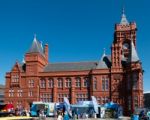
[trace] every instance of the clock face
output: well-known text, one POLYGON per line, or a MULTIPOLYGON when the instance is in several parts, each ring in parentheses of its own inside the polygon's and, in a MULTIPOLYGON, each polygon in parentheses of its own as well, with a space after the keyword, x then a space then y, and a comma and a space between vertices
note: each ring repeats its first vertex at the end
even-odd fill
POLYGON ((123 49, 129 49, 129 44, 128 43, 124 43, 123 45, 123 49))

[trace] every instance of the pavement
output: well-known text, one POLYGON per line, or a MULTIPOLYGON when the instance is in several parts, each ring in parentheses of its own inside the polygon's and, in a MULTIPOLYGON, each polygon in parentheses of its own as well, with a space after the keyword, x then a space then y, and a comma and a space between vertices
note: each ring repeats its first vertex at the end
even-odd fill
MULTIPOLYGON (((0 117, 0 120, 57 120, 57 118, 48 117, 44 118, 34 117, 26 117, 20 116, 22 117, 0 117)), ((104 119, 100 118, 95 118, 81 119, 74 119, 76 120, 130 120, 130 117, 123 117, 116 119, 108 118, 104 119)), ((72 120, 73 120, 73 119, 69 119, 72 120)))
MULTIPOLYGON (((117 119, 109 118, 101 119, 103 118, 95 118, 81 119, 74 119, 75 120, 131 120, 130 117, 121 117, 117 119)), ((34 118, 33 120, 57 120, 57 118, 53 118, 47 117, 46 119, 42 118, 44 119, 40 118, 42 119, 38 118, 34 118)), ((70 119, 70 120, 74 120, 72 119, 70 119)))

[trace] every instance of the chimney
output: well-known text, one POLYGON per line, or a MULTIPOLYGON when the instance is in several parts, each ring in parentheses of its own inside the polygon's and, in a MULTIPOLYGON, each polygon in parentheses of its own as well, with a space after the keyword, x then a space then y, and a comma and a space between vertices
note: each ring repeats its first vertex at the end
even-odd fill
POLYGON ((44 51, 45 57, 48 63, 48 44, 45 44, 44 51))

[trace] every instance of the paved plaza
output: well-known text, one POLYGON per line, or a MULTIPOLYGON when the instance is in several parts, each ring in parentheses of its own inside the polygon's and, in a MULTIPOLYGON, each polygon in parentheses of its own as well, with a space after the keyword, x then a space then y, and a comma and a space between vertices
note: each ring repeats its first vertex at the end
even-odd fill
MULTIPOLYGON (((100 118, 95 118, 81 119, 69 119, 72 120, 131 120, 130 117, 122 117, 117 119, 109 118, 104 119, 100 118)), ((51 118, 47 117, 46 120, 57 120, 57 118, 51 118)), ((46 119, 34 118, 32 119, 37 120, 44 120, 46 119)))

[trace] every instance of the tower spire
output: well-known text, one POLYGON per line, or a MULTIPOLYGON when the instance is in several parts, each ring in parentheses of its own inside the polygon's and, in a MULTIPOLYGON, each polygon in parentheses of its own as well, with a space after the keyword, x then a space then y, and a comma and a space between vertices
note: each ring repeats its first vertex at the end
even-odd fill
POLYGON ((123 6, 122 11, 121 21, 120 24, 126 25, 129 24, 125 14, 125 10, 123 6))

